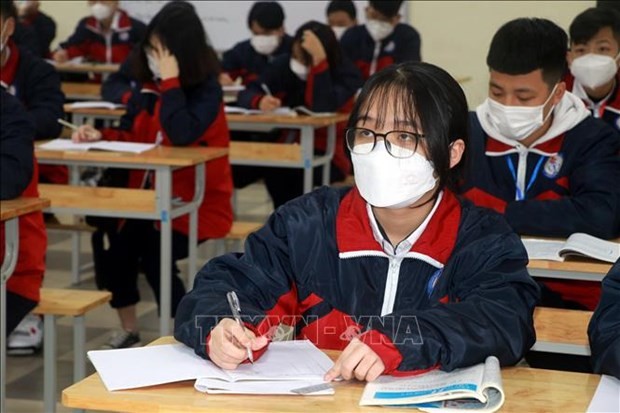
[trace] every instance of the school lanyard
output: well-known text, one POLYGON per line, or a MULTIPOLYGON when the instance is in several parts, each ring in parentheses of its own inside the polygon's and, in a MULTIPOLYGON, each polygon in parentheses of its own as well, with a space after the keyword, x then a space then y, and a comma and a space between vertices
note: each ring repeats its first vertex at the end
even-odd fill
POLYGON ((520 190, 517 180, 517 176, 513 162, 509 155, 507 155, 506 158, 509 170, 515 182, 516 190, 516 200, 521 201, 525 199, 525 194, 531 187, 537 178, 541 166, 543 162, 546 157, 541 156, 536 165, 533 171, 529 181, 524 191, 520 190))

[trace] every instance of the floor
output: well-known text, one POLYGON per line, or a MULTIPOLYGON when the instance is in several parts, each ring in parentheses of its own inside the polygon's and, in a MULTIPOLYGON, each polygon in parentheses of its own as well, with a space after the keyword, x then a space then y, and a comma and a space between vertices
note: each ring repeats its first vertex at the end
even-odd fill
MULTIPOLYGON (((43 412, 43 354, 39 353, 33 356, 7 357, 7 413, 24 413, 43 412)), ((70 235, 66 233, 48 232, 48 241, 47 268, 44 281, 44 287, 61 288, 96 289, 92 271, 83 272, 81 283, 75 287, 71 285, 70 265, 71 249, 70 235)), ((236 192, 237 219, 263 222, 272 210, 272 204, 263 184, 258 183, 236 192)), ((57 366, 58 399, 60 402, 62 389, 72 384, 73 365, 72 340, 72 319, 64 317, 58 321, 57 366)), ((120 327, 115 311, 106 305, 92 311, 86 317, 86 350, 98 349, 107 340, 111 332, 120 327)), ((138 306, 138 311, 142 343, 148 343, 158 337, 158 319, 153 295, 144 278, 140 276, 140 288, 142 300, 138 306)), ((81 237, 82 247, 82 262, 92 262, 90 251, 90 238, 86 235, 81 237)), ((199 257, 204 260, 213 255, 214 245, 206 245, 199 248, 199 257)), ((57 412, 66 412, 71 411, 58 403, 57 412)), ((181 262, 180 267, 184 275, 187 274, 185 262, 181 262)), ((95 371, 89 363, 87 364, 87 375, 95 371)), ((65 221, 69 217, 60 217, 61 221, 65 221)))

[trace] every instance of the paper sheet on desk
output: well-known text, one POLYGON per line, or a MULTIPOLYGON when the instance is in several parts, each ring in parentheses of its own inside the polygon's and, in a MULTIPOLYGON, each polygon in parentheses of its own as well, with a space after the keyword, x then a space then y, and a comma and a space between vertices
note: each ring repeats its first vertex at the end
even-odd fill
POLYGON ((38 146, 39 149, 47 150, 68 151, 80 151, 97 150, 117 152, 141 153, 154 148, 156 144, 149 144, 129 142, 107 141, 103 141, 80 143, 75 143, 68 139, 55 139, 38 146))
POLYGON ((620 380, 610 376, 603 375, 587 411, 589 413, 597 413, 620 412, 620 380))

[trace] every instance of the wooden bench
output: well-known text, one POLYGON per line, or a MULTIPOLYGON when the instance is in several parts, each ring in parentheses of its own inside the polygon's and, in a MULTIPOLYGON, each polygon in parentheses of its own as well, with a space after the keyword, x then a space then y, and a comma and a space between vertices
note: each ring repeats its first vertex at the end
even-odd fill
POLYGON ((32 313, 44 316, 44 412, 55 412, 56 402, 56 317, 69 316, 73 317, 74 365, 74 381, 78 381, 85 377, 86 365, 85 340, 85 329, 84 316, 92 310, 110 301, 111 297, 111 292, 64 289, 41 288, 40 293, 40 301, 32 313))
POLYGON ((556 353, 590 356, 590 351, 589 342, 587 334, 588 325, 593 312, 587 311, 561 309, 541 307, 536 307, 534 314, 534 323, 537 336, 537 341, 531 350, 556 353))

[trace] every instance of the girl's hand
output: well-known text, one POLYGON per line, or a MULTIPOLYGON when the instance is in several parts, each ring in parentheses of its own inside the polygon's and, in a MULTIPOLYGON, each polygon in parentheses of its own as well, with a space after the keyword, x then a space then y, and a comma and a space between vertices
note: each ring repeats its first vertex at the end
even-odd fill
POLYGON ((326 59, 326 52, 321 42, 314 32, 310 30, 305 30, 302 38, 301 47, 311 55, 312 59, 312 65, 316 66, 324 60, 326 59))
POLYGON ((269 95, 264 95, 261 99, 259 103, 259 109, 263 111, 272 111, 280 107, 281 107, 281 100, 273 96, 269 95))
POLYGON ((353 378, 362 381, 373 381, 384 372, 385 366, 381 359, 370 347, 363 343, 359 339, 354 338, 343 351, 334 365, 326 374, 324 378, 325 381, 331 381, 340 376, 347 381, 353 378))
POLYGON ((65 49, 60 49, 53 53, 53 60, 59 63, 63 63, 69 60, 68 53, 65 49))
POLYGON ((77 143, 86 142, 91 142, 101 140, 102 136, 100 131, 97 130, 90 125, 82 125, 77 130, 73 132, 71 137, 73 142, 77 143))
POLYGON ((241 326, 234 320, 230 318, 223 318, 211 332, 208 344, 208 353, 212 362, 224 369, 233 370, 247 358, 247 348, 249 345, 252 351, 260 350, 268 344, 268 340, 266 336, 255 337, 254 333, 250 330, 241 326))
POLYGON ((232 78, 226 73, 221 73, 219 76, 219 82, 221 86, 230 86, 234 84, 234 82, 232 78))
POLYGON ((179 71, 178 62, 175 56, 167 49, 162 48, 156 52, 156 57, 158 61, 161 77, 162 80, 165 80, 173 78, 177 78, 179 75, 179 71))

